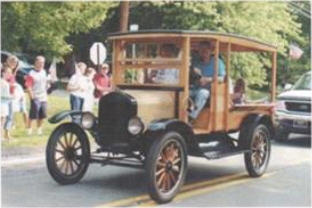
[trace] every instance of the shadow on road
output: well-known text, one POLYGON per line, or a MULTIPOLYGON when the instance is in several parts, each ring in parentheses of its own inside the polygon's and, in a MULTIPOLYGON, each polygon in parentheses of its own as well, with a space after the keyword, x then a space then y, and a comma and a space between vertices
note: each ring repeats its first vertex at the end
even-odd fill
POLYGON ((294 135, 296 136, 291 136, 287 141, 283 141, 279 142, 278 141, 274 141, 273 145, 284 146, 298 148, 311 148, 311 136, 307 135, 294 135))

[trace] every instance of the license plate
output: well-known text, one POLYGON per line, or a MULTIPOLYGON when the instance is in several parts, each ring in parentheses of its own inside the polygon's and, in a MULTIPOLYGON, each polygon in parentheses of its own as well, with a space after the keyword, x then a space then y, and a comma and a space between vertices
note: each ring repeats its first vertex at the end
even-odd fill
POLYGON ((298 120, 294 120, 293 123, 293 127, 296 128, 308 128, 308 122, 306 121, 298 120))

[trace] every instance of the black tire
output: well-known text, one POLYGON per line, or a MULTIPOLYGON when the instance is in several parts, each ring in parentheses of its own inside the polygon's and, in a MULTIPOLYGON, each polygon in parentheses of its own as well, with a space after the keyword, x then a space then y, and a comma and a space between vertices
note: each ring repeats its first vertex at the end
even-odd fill
POLYGON ((284 130, 279 130, 281 129, 277 130, 276 131, 275 137, 276 141, 281 142, 287 141, 289 137, 289 132, 288 132, 284 130))
POLYGON ((271 149, 271 145, 270 140, 271 138, 269 129, 266 125, 262 124, 259 124, 254 126, 254 128, 250 129, 249 137, 249 147, 251 151, 244 154, 245 164, 246 169, 251 177, 259 177, 264 174, 267 168, 269 162, 271 149))
POLYGON ((88 139, 86 134, 77 124, 71 123, 64 123, 59 126, 54 130, 49 139, 46 149, 46 160, 48 171, 54 180, 60 184, 72 184, 76 183, 83 177, 87 170, 89 164, 90 152, 90 147, 88 139))
POLYGON ((150 148, 148 154, 146 161, 146 170, 148 186, 148 190, 150 195, 152 199, 159 203, 165 203, 171 201, 176 195, 180 189, 184 182, 187 170, 187 154, 186 145, 183 137, 179 134, 175 132, 168 132, 155 139, 150 148))

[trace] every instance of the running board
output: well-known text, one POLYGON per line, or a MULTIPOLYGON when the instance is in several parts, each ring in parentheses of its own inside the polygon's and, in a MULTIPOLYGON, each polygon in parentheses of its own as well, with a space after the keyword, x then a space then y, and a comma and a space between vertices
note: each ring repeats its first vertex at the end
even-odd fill
POLYGON ((99 163, 103 165, 111 165, 123 167, 140 168, 140 169, 144 168, 144 164, 141 162, 137 160, 129 159, 106 159, 92 158, 91 156, 90 161, 90 162, 99 163))
POLYGON ((211 151, 203 153, 203 154, 206 158, 210 160, 213 159, 218 159, 222 158, 236 155, 248 152, 251 150, 241 150, 237 148, 234 149, 229 151, 215 150, 217 151, 211 151))
POLYGON ((218 159, 220 158, 232 156, 244 153, 250 151, 249 149, 243 149, 234 144, 231 140, 220 139, 218 140, 214 140, 204 143, 199 143, 199 148, 201 152, 201 156, 203 156, 208 159, 218 159))

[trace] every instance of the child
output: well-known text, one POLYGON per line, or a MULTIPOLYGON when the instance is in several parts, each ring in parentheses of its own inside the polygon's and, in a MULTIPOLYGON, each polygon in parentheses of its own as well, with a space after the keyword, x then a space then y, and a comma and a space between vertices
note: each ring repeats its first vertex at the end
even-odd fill
POLYGON ((1 133, 3 129, 4 131, 4 139, 8 140, 10 139, 9 130, 7 123, 8 123, 8 119, 10 112, 10 107, 9 103, 12 102, 13 97, 11 93, 10 92, 10 85, 7 80, 12 73, 10 68, 8 67, 3 67, 1 70, 1 84, 0 82, 1 88, 1 133))
POLYGON ((241 78, 240 78, 236 81, 235 85, 234 90, 233 96, 232 94, 232 99, 234 104, 242 104, 246 102, 245 97, 245 81, 241 78))
POLYGON ((23 114, 23 118, 25 126, 27 127, 27 123, 28 119, 26 105, 26 100, 24 91, 21 85, 17 83, 14 84, 15 88, 15 93, 13 103, 13 111, 15 112, 19 112, 23 114))

